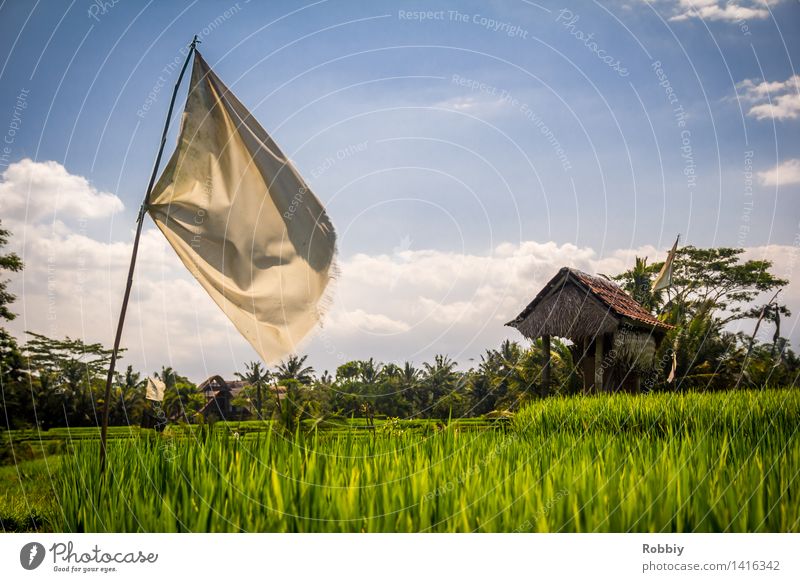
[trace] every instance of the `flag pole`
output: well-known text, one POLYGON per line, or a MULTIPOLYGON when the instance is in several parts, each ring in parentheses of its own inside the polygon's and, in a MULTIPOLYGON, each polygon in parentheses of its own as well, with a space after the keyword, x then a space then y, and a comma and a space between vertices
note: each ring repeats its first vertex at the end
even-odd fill
POLYGON ((163 131, 160 145, 145 196, 137 217, 137 225, 124 295, 116 330, 115 338, 106 382, 102 415, 100 454, 100 473, 104 474, 106 463, 106 449, 111 391, 116 362, 124 323, 131 290, 137 255, 146 209, 158 172, 166 141, 172 114, 178 91, 191 57, 200 41, 196 34, 189 46, 189 51, 174 87, 163 131))

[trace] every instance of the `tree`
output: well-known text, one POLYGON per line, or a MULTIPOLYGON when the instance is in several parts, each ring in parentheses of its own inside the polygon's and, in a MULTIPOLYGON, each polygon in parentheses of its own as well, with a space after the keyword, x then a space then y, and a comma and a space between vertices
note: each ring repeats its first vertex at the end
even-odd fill
MULTIPOLYGON (((26 332, 33 338, 24 345, 24 358, 34 382, 38 382, 38 390, 33 391, 45 402, 52 403, 53 397, 61 402, 59 418, 41 417, 41 423, 55 425, 63 423, 74 426, 98 425, 98 414, 103 402, 103 389, 105 374, 110 361, 111 350, 105 348, 99 343, 88 344, 82 341, 66 338, 62 341, 31 332, 26 332)), ((37 417, 40 404, 34 400, 33 405, 37 407, 37 417)))
MULTIPOLYGON (((172 385, 168 385, 165 394, 163 405, 163 409, 168 419, 174 419, 186 422, 191 422, 194 418, 195 414, 200 410, 205 403, 203 395, 197 392, 197 387, 186 379, 176 374, 177 380, 172 385)), ((166 380, 162 379, 166 385, 166 380)))
POLYGON ((262 368, 261 362, 253 361, 246 364, 244 373, 236 372, 237 377, 255 389, 256 393, 255 403, 256 413, 260 419, 263 411, 263 390, 268 389, 272 374, 267 370, 262 368))
POLYGON ((59 373, 63 376, 70 376, 74 377, 78 369, 90 377, 101 376, 107 371, 110 361, 112 350, 104 348, 101 343, 88 344, 79 339, 74 340, 68 337, 63 340, 52 339, 44 335, 28 331, 27 334, 32 337, 25 346, 26 357, 33 369, 59 373))
POLYGON ((456 363, 445 355, 435 355, 433 363, 423 363, 424 377, 415 393, 417 397, 418 410, 423 416, 440 418, 449 416, 448 407, 455 403, 456 396, 454 393, 463 389, 463 383, 459 383, 459 374, 455 371, 456 363))
MULTIPOLYGON (((759 318, 763 311, 765 321, 779 325, 779 317, 791 315, 787 307, 776 302, 768 306, 753 305, 762 294, 773 292, 789 282, 771 273, 772 263, 767 260, 743 260, 744 249, 726 248, 700 249, 688 246, 678 250, 673 267, 672 284, 662 296, 649 294, 653 275, 661 269, 663 262, 647 266, 646 261, 637 258, 635 267, 615 278, 646 307, 660 314, 660 318, 675 326, 661 344, 656 360, 668 364, 653 373, 644 385, 657 389, 665 379, 674 352, 676 363, 676 386, 683 388, 722 389, 740 385, 753 385, 751 378, 769 378, 762 351, 756 345, 757 357, 751 358, 752 343, 744 334, 731 332, 725 326, 733 321, 759 318), (752 367, 757 363, 763 369, 757 373, 752 367)), ((793 354, 785 352, 785 341, 776 329, 771 348, 773 358, 780 357, 784 363, 793 362, 793 354)))
MULTIPOLYGON (((8 428, 34 421, 35 417, 30 396, 30 390, 26 389, 30 379, 26 371, 23 356, 15 338, 0 326, 0 416, 6 419, 8 428)), ((6 272, 20 272, 24 264, 16 253, 0 254, 0 319, 11 320, 17 316, 8 308, 16 297, 8 291, 8 280, 2 278, 6 272)), ((0 221, 0 252, 7 244, 11 233, 3 228, 0 221)))
POLYGON ((622 281, 624 290, 649 311, 654 312, 662 302, 662 291, 653 291, 651 277, 655 272, 647 266, 647 257, 641 258, 635 256, 635 264, 632 270, 616 278, 622 281))
POLYGON ((279 364, 276 369, 276 377, 280 380, 288 380, 292 379, 296 380, 302 384, 311 384, 313 381, 314 368, 310 366, 305 366, 307 355, 300 357, 296 355, 292 355, 284 361, 279 364))
POLYGON ((140 419, 144 408, 146 379, 142 379, 141 374, 134 371, 132 366, 128 365, 123 374, 116 373, 112 394, 112 401, 110 405, 110 424, 115 425, 127 425, 134 424, 134 419, 140 419))
POLYGON ((175 389, 178 383, 191 384, 191 383, 187 377, 179 375, 172 367, 166 366, 162 366, 161 372, 156 372, 155 376, 164 382, 166 391, 173 389, 175 389))
MULTIPOLYGON (((741 260, 745 249, 727 248, 713 248, 703 249, 687 246, 678 249, 673 265, 672 285, 667 292, 666 304, 657 296, 653 296, 652 304, 648 307, 654 310, 660 309, 670 323, 678 324, 710 309, 713 316, 718 313, 722 325, 738 319, 757 317, 750 305, 759 295, 773 291, 789 283, 771 273, 772 262, 767 260, 741 260)), ((641 295, 650 285, 651 280, 663 266, 663 262, 647 266, 644 261, 640 264, 637 259, 637 266, 615 278, 625 289, 641 295)))
MULTIPOLYGON (((7 288, 9 281, 4 279, 0 279, 0 319, 12 320, 17 316, 10 311, 8 306, 17 298, 9 292, 7 288)), ((23 263, 17 254, 13 253, 0 254, 0 272, 20 272, 23 268, 23 263)), ((0 251, 7 245, 10 234, 8 230, 2 228, 2 223, 0 220, 0 251)))

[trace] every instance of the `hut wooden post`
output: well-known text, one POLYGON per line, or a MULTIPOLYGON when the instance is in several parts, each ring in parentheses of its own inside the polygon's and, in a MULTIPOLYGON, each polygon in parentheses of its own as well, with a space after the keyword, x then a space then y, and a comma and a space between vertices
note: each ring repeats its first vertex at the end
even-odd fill
POLYGON ((602 334, 597 334, 595 340, 595 350, 594 373, 594 390, 596 393, 603 391, 603 349, 604 339, 602 334))
POLYGON ((551 378, 551 346, 550 335, 546 334, 542 336, 542 349, 544 357, 544 362, 542 372, 542 382, 543 386, 542 391, 542 396, 548 396, 549 394, 551 378))
POLYGON ((583 352, 583 356, 581 360, 581 365, 583 381, 583 390, 584 394, 588 394, 591 392, 592 384, 591 373, 589 370, 590 361, 589 356, 591 341, 591 337, 587 337, 584 339, 583 352))

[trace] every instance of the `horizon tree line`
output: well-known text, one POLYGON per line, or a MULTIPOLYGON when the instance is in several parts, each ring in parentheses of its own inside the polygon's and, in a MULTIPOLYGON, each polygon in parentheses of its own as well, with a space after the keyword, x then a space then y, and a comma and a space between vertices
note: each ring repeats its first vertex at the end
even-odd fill
MULTIPOLYGON (((637 258, 632 268, 614 279, 647 309, 674 326, 660 346, 656 366, 643 383, 643 390, 717 390, 797 384, 800 361, 780 332, 780 320, 791 315, 787 307, 777 301, 760 305, 754 301, 789 283, 771 273, 772 263, 766 260, 742 260, 743 249, 720 248, 702 249, 689 246, 679 249, 674 264, 673 285, 665 292, 652 292, 651 281, 664 263, 647 264, 646 258, 637 258), (731 323, 748 321, 775 328, 766 342, 743 330, 731 331, 731 323), (673 354, 677 365, 675 381, 665 382, 673 354)), ((542 396, 542 370, 544 362, 539 342, 504 341, 497 349, 487 349, 473 368, 459 371, 455 362, 443 353, 420 365, 376 362, 373 358, 344 362, 332 375, 326 371, 318 375, 304 355, 292 355, 271 370, 259 362, 249 362, 235 376, 247 384, 236 404, 249 410, 254 418, 279 418, 286 427, 297 427, 301 420, 340 417, 448 418, 507 414, 542 396)), ((106 374, 111 352, 100 343, 87 343, 79 339, 55 339, 31 332, 23 345, 0 326, 0 412, 6 420, 4 428, 74 426, 98 426, 106 374)), ((153 374, 167 386, 161 408, 170 422, 197 422, 205 400, 193 382, 168 366, 153 374)), ((110 406, 111 425, 139 424, 149 408, 144 396, 146 378, 131 366, 116 374, 110 406)), ((554 338, 551 348, 551 386, 553 395, 579 394, 581 387, 579 375, 574 372, 574 349, 566 342, 554 338)), ((0 226, 0 273, 18 273, 24 266, 16 253, 1 254, 11 234, 0 226)), ((8 280, 0 279, 0 322, 16 317, 9 307, 16 298, 7 290, 8 280)))

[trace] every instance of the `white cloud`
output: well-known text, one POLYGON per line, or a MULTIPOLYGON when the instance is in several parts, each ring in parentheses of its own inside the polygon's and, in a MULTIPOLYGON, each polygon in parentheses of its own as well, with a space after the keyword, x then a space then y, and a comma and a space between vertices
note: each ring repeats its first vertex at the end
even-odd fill
POLYGON ((736 22, 741 20, 760 19, 768 18, 769 12, 766 6, 770 3, 758 0, 748 2, 719 0, 679 0, 675 8, 675 13, 669 20, 674 21, 683 21, 694 18, 709 20, 736 22))
POLYGON ((800 159, 790 159, 784 161, 775 167, 766 171, 758 172, 758 175, 763 185, 768 186, 774 186, 778 187, 787 185, 800 183, 800 159))
MULTIPOLYGON (((334 301, 322 331, 304 349, 317 369, 333 369, 344 361, 372 357, 383 361, 428 360, 436 353, 447 353, 463 365, 506 338, 523 339, 504 324, 518 313, 557 270, 566 264, 589 272, 613 275, 631 266, 635 255, 661 261, 668 246, 613 250, 601 254, 591 248, 552 242, 505 242, 484 253, 460 253, 427 249, 416 250, 402 244, 394 254, 358 254, 343 259, 334 301)), ((55 230, 44 214, 38 219, 25 222, 25 236, 12 236, 11 245, 25 260, 25 271, 13 277, 13 290, 19 298, 13 307, 20 316, 9 326, 20 337, 27 329, 60 338, 67 335, 111 345, 131 250, 131 224, 122 224, 116 240, 97 240, 64 224, 55 230)), ((168 364, 198 381, 217 372, 226 376, 257 356, 180 263, 159 232, 149 225, 144 231, 123 342, 128 351, 120 365, 130 364, 148 373, 168 364)), ((776 273, 791 280, 799 249, 787 246, 751 248, 748 253, 776 260, 776 273)), ((800 293, 790 284, 783 297, 795 312, 800 308, 800 293)), ((795 319, 784 323, 784 335, 794 334, 795 319)))
POLYGON ((327 323, 328 326, 335 326, 338 333, 359 333, 364 332, 378 334, 395 334, 408 331, 409 327, 405 322, 390 318, 382 314, 369 313, 361 309, 356 309, 348 312, 338 311, 327 323))
POLYGON ((449 98, 449 99, 435 103, 434 107, 458 111, 477 116, 485 116, 495 114, 503 109, 505 101, 501 99, 492 99, 484 96, 466 95, 449 98))
POLYGON ((782 120, 795 119, 800 115, 800 75, 794 75, 784 81, 763 81, 747 79, 737 84, 740 98, 753 104, 747 114, 759 120, 768 119, 782 120))
MULTIPOLYGON (((571 266, 592 273, 617 274, 632 266, 635 256, 647 256, 651 262, 664 260, 667 244, 661 250, 651 246, 609 251, 601 255, 592 248, 552 242, 525 241, 520 243, 502 243, 487 253, 456 253, 434 250, 405 250, 401 256, 360 254, 343 261, 339 287, 331 318, 326 325, 323 341, 314 340, 309 347, 313 359, 321 360, 334 355, 341 360, 374 356, 382 361, 425 360, 437 353, 448 353, 463 365, 469 365, 468 358, 477 357, 486 347, 493 347, 508 336, 521 341, 521 335, 503 325, 517 315, 545 283, 563 266, 571 266), (384 337, 371 331, 364 325, 343 325, 347 318, 339 314, 357 313, 356 320, 362 316, 359 310, 374 317, 382 313, 394 326, 384 337)), ((777 275, 793 280, 794 264, 800 256, 800 248, 774 245, 747 249, 748 256, 775 260, 777 275)), ((800 306, 800 286, 791 283, 784 292, 783 298, 795 313, 800 306)), ((796 317, 790 322, 784 322, 783 334, 794 337, 796 317)))
POLYGON ((2 174, 0 185, 0 211, 4 219, 35 222, 45 218, 55 221, 66 218, 85 219, 94 219, 106 217, 123 209, 122 201, 113 194, 97 191, 85 178, 71 174, 61 164, 52 161, 36 162, 30 159, 24 159, 10 165, 2 174))

